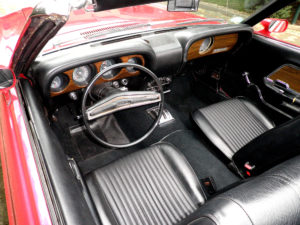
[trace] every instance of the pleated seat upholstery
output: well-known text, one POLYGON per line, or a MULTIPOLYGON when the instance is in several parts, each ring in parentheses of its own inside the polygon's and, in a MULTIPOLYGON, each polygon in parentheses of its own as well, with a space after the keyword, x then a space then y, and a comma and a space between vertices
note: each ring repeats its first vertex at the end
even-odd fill
POLYGON ((179 151, 169 144, 158 144, 137 152, 126 157, 118 160, 102 168, 96 170, 89 175, 86 181, 97 211, 103 224, 137 225, 146 224, 160 225, 176 224, 198 209, 205 201, 205 196, 198 180, 190 166, 186 160, 179 151))
POLYGON ((274 124, 253 104, 245 99, 235 98, 218 103, 199 109, 193 113, 193 119, 207 137, 231 160, 234 154, 251 141, 260 135, 273 128, 274 124))

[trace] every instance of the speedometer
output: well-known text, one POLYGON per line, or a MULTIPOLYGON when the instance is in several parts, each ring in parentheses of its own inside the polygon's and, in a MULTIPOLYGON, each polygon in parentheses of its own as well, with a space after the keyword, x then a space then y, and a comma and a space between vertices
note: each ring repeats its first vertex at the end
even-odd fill
MULTIPOLYGON (((100 67, 100 71, 102 71, 107 68, 117 63, 116 62, 114 59, 109 59, 111 60, 107 60, 103 61, 100 67)), ((103 78, 105 79, 109 79, 113 78, 116 74, 116 71, 115 70, 111 70, 109 71, 104 74, 103 73, 103 78)))
POLYGON ((76 84, 81 85, 87 85, 91 77, 92 72, 91 68, 87 65, 85 66, 83 66, 75 68, 72 75, 73 80, 76 84))
MULTIPOLYGON (((138 62, 138 58, 133 57, 135 58, 130 58, 128 61, 128 63, 136 64, 140 64, 138 62)), ((135 67, 129 66, 131 67, 126 67, 126 70, 131 73, 135 72, 137 71, 133 68, 135 67)))

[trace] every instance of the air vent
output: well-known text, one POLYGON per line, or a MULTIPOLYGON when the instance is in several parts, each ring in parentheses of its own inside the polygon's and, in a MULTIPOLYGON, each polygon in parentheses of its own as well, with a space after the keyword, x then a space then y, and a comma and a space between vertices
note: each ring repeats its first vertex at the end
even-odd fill
POLYGON ((150 24, 140 24, 134 23, 136 24, 125 24, 114 26, 107 27, 103 28, 100 28, 84 32, 80 33, 80 35, 84 37, 86 39, 90 39, 107 34, 124 31, 128 30, 135 29, 143 27, 150 26, 150 24))
POLYGON ((142 37, 142 35, 141 35, 137 34, 139 35, 125 36, 127 37, 118 38, 106 41, 104 41, 100 44, 104 45, 113 43, 127 40, 138 38, 142 37))
POLYGON ((223 22, 224 24, 224 19, 212 18, 210 19, 200 19, 189 21, 178 23, 176 24, 179 25, 184 25, 197 23, 201 23, 214 22, 218 22, 222 23, 223 22))
POLYGON ((175 31, 187 29, 186 27, 176 27, 174 28, 170 28, 162 30, 156 31, 153 33, 157 34, 170 32, 175 31))

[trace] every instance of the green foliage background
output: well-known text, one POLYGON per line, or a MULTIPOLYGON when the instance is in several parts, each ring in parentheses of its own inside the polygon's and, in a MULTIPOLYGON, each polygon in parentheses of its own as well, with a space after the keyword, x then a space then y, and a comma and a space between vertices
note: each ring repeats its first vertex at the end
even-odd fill
MULTIPOLYGON (((236 10, 244 12, 252 13, 258 9, 259 9, 264 5, 271 1, 272 0, 200 0, 203 2, 211 3, 230 8, 236 10)), ((270 16, 270 17, 274 18, 287 19, 291 19, 291 18, 294 14, 296 9, 300 3, 300 0, 297 1, 297 2, 282 9, 270 16)))
POLYGON ((293 11, 291 10, 293 10, 293 6, 288 6, 271 15, 271 18, 289 19, 292 15, 293 11))

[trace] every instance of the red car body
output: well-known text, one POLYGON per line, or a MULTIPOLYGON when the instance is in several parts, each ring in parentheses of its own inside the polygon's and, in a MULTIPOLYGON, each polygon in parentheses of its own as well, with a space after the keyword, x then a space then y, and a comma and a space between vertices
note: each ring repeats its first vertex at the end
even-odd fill
MULTIPOLYGON (((34 148, 31 134, 28 131, 30 127, 15 85, 14 88, 2 89, 0 93, 0 149, 8 215, 10 225, 19 224, 39 224, 48 225, 52 224, 48 210, 45 196, 42 186, 42 179, 38 173, 37 164, 34 157, 34 148)), ((159 8, 157 4, 153 5, 137 6, 95 13, 87 13, 83 10, 74 11, 66 25, 60 31, 56 37, 62 39, 64 36, 93 29, 105 29, 113 27, 131 24, 146 24, 149 20, 154 21, 165 22, 162 26, 159 22, 146 28, 151 29, 163 27, 172 27, 177 22, 193 21, 202 17, 190 13, 180 12, 168 12, 159 8), (85 27, 87 23, 90 27, 85 27)), ((10 68, 13 55, 27 20, 33 8, 26 8, 0 18, 0 37, 1 67, 5 67, 10 68)), ((76 42, 63 42, 60 46, 56 46, 44 51, 54 50, 67 45, 76 44, 76 42)), ((220 23, 212 21, 204 23, 212 24, 220 23)))

